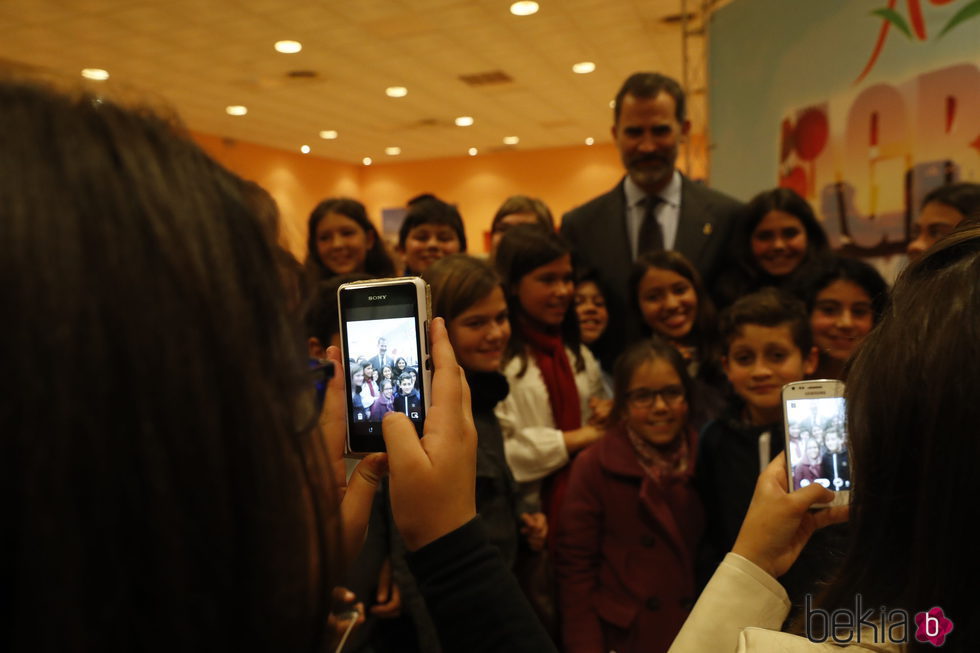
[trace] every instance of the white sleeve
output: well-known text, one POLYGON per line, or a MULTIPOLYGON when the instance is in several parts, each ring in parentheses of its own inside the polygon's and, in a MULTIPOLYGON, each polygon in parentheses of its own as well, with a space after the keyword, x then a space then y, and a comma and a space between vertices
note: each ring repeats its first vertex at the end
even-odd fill
POLYGON ((704 651, 733 651, 765 650, 757 647, 743 648, 751 641, 765 641, 768 637, 742 629, 755 628, 778 632, 790 608, 790 602, 784 589, 777 581, 750 561, 736 554, 728 553, 706 587, 670 648, 669 653, 692 653, 704 651))
POLYGON ((565 444, 563 432, 555 427, 547 391, 537 366, 530 359, 524 375, 517 377, 520 361, 513 358, 503 369, 510 385, 510 391, 507 397, 497 405, 495 412, 501 426, 504 442, 505 457, 516 481, 522 483, 538 480, 556 471, 568 463, 569 455, 565 444))

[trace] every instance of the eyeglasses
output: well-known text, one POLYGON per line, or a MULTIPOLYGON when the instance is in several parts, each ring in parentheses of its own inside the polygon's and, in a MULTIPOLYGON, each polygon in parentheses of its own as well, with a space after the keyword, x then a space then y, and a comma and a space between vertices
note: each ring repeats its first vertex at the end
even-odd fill
POLYGON ((638 388, 628 391, 626 395, 627 402, 631 407, 642 408, 649 408, 655 405, 656 399, 659 396, 666 404, 671 406, 679 404, 685 397, 685 392, 683 387, 678 385, 669 385, 658 390, 651 388, 638 388))

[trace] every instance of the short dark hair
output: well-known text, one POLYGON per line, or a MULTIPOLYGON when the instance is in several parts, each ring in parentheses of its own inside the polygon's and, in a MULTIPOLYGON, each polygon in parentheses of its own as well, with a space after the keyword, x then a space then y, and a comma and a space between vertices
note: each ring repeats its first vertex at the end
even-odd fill
POLYGON ((627 78, 615 96, 614 107, 614 124, 618 124, 621 113, 623 99, 627 94, 639 98, 645 99, 654 98, 662 92, 665 92, 672 97, 675 103, 675 119, 682 124, 686 121, 686 101, 685 94, 680 84, 672 78, 659 73, 649 72, 637 72, 627 78))
POLYGON ((825 255, 815 260, 810 268, 796 280, 793 286, 793 294, 804 301, 808 314, 813 312, 817 296, 823 290, 836 281, 841 280, 848 281, 860 287, 868 296, 871 302, 874 323, 878 322, 883 312, 888 296, 888 287, 886 281, 876 269, 866 262, 848 257, 832 255, 825 255))
POLYGON ((689 416, 695 414, 697 406, 695 384, 687 370, 687 366, 680 352, 657 335, 631 344, 615 361, 613 369, 613 400, 612 417, 621 419, 626 415, 627 395, 630 382, 637 369, 647 362, 658 360, 665 360, 675 369, 684 389, 689 416))
POLYGON ((451 227, 455 232, 460 243, 460 252, 466 252, 467 244, 464 225, 460 213, 456 207, 434 196, 426 195, 413 199, 409 205, 408 210, 399 231, 399 247, 404 248, 407 239, 410 232, 417 227, 427 224, 445 225, 451 227))
POLYGON ((397 382, 401 383, 401 381, 406 380, 412 381, 413 379, 411 374, 408 370, 411 368, 406 368, 406 370, 401 373, 397 378, 397 382))
POLYGON ((938 187, 927 194, 922 201, 922 207, 931 202, 937 202, 954 208, 967 219, 980 220, 980 183, 959 182, 938 187))
POLYGON ((750 325, 769 327, 787 326, 790 330, 793 342, 805 358, 812 348, 812 334, 806 308, 803 302, 773 287, 766 287, 754 293, 744 296, 722 312, 719 322, 719 330, 721 338, 724 343, 726 356, 730 349, 733 341, 740 336, 745 326, 750 325))
POLYGON ((366 234, 373 234, 374 240, 365 257, 365 273, 379 277, 389 277, 395 275, 395 266, 385 248, 382 238, 368 216, 364 205, 354 198, 328 198, 319 203, 310 214, 308 221, 308 233, 306 266, 321 278, 326 278, 336 275, 320 259, 317 251, 316 232, 318 223, 329 213, 337 213, 354 221, 366 234))

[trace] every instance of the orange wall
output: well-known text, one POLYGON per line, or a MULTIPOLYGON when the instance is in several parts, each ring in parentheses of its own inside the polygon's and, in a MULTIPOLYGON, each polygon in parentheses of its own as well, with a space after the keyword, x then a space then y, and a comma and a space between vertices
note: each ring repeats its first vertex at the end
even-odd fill
MULTIPOLYGON (((382 209, 404 206, 406 200, 420 193, 430 192, 458 206, 464 219, 471 253, 485 253, 485 234, 497 208, 510 195, 523 194, 539 197, 550 207, 557 222, 564 212, 613 187, 622 176, 623 170, 614 145, 577 146, 530 151, 514 150, 478 155, 421 161, 384 163, 365 167, 202 134, 194 134, 196 141, 216 159, 241 176, 259 183, 277 199, 283 219, 283 242, 302 260, 305 256, 306 220, 314 205, 326 197, 344 195, 360 199, 379 228, 382 209)), ((692 167, 699 171, 704 169, 704 161, 694 160, 692 167)), ((694 146, 694 152, 704 150, 694 146)))
POLYGON ((360 197, 360 166, 289 152, 275 148, 202 134, 192 134, 197 143, 218 161, 237 174, 257 183, 271 193, 278 203, 282 218, 281 240, 301 261, 305 258, 306 222, 312 209, 320 200, 333 196, 360 197))
POLYGON ((380 215, 382 208, 403 206, 406 200, 422 192, 431 192, 443 199, 457 205, 464 219, 471 253, 484 253, 484 236, 498 207, 509 195, 522 194, 538 197, 549 206, 558 221, 563 212, 612 187, 623 173, 615 149, 610 144, 529 151, 507 151, 471 157, 467 156, 421 161, 375 165, 366 170, 362 190, 362 198, 372 215, 380 215))

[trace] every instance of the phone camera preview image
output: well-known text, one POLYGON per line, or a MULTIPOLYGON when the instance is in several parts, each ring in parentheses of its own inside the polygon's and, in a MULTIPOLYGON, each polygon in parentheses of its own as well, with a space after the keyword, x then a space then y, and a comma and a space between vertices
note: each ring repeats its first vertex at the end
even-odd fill
POLYGON ((346 360, 349 450, 352 454, 385 450, 381 422, 389 412, 400 412, 413 422, 420 438, 424 422, 428 379, 425 364, 426 349, 420 339, 424 324, 424 293, 420 297, 417 280, 379 280, 371 284, 343 286, 340 293, 342 343, 346 360))
POLYGON ((824 397, 811 399, 797 399, 786 402, 786 420, 788 431, 786 454, 792 470, 793 489, 799 489, 815 482, 834 491, 849 491, 851 487, 851 465, 849 457, 845 415, 845 403, 842 397, 824 397))

